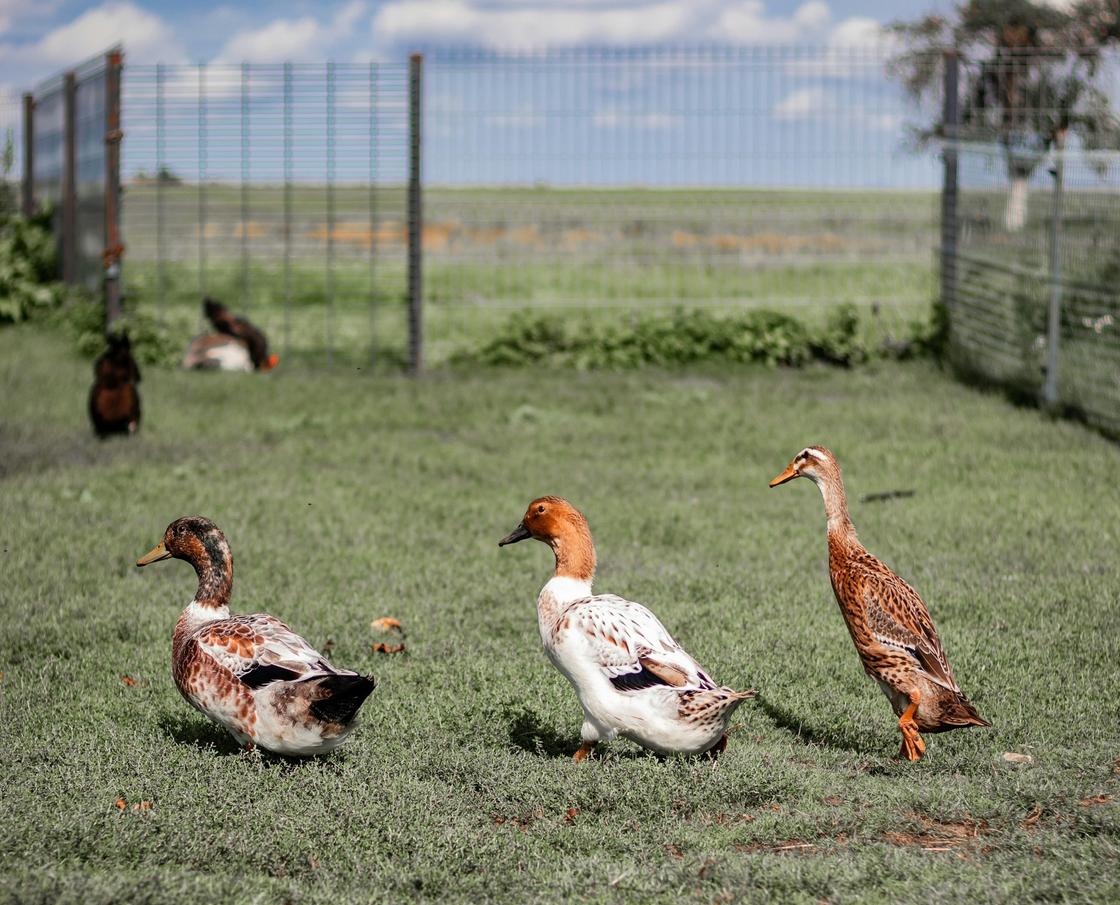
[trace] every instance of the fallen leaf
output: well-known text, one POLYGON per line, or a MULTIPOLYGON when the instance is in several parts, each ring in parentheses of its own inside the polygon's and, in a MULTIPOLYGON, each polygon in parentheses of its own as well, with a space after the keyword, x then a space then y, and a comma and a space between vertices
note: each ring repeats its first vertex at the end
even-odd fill
POLYGON ((141 801, 132 805, 132 811, 143 811, 148 810, 152 808, 151 802, 147 801, 141 801))
POLYGON ((401 653, 405 651, 405 645, 401 643, 389 645, 383 642, 379 642, 371 645, 372 652, 391 654, 401 653))
POLYGON ((384 632, 394 632, 404 636, 403 628, 399 620, 391 617, 382 617, 372 621, 370 627, 372 630, 384 632))
POLYGON ((120 677, 123 683, 127 686, 132 687, 137 685, 137 681, 133 678, 131 676, 122 674, 120 677))
POLYGON ((843 805, 843 799, 838 796, 832 795, 822 798, 822 803, 833 807, 843 805))
POLYGON ((1098 794, 1098 795, 1086 798, 1079 801, 1080 807, 1093 807, 1107 804, 1113 800, 1113 796, 1106 794, 1098 794))
POLYGON ((115 806, 118 810, 123 811, 127 808, 127 804, 126 799, 120 798, 115 801, 115 806))
POLYGON ((1042 809, 1040 805, 1035 805, 1023 820, 1021 825, 1024 827, 1030 827, 1036 825, 1042 814, 1042 809))
POLYGON ((1011 752, 1006 752, 1001 755, 1001 758, 1004 762, 1016 764, 1029 764, 1033 763, 1033 755, 1011 752))
POLYGON ((565 818, 565 823, 570 824, 574 823, 575 819, 580 813, 579 808, 572 807, 567 810, 565 818))

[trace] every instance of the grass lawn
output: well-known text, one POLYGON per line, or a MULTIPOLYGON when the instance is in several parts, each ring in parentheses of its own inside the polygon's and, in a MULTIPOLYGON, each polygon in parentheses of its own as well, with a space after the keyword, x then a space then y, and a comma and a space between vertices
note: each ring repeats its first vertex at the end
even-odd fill
POLYGON ((610 374, 437 372, 423 380, 282 368, 268 377, 146 372, 143 432, 132 441, 96 442, 83 410, 91 371, 60 337, 23 327, 0 332, 0 739, 5 765, 0 900, 24 902, 355 902, 416 900, 657 902, 1116 901, 1120 896, 1120 707, 1120 558, 1119 449, 1091 432, 957 385, 928 364, 884 364, 864 369, 610 374), (761 692, 738 711, 728 751, 718 762, 653 757, 622 741, 583 766, 570 763, 582 716, 572 691, 541 653, 533 602, 552 565, 543 545, 496 546, 535 494, 565 494, 587 513, 601 553, 598 587, 645 602, 721 681, 761 692), (169 676, 170 629, 195 587, 185 563, 132 566, 179 514, 209 515, 226 531, 236 556, 235 611, 271 610, 317 644, 333 638, 335 663, 376 673, 380 683, 353 738, 333 756, 299 764, 240 751, 180 698, 169 676), (863 674, 828 587, 822 502, 806 481, 769 491, 765 484, 807 442, 827 443, 845 464, 854 520, 866 544, 920 589, 930 606, 962 686, 995 728, 930 736, 925 761, 896 763, 899 735, 886 699, 863 674), (374 654, 369 621, 390 614, 405 623, 407 653, 374 654), (864 493, 913 489, 913 497, 862 504, 864 493), (1005 751, 1031 755, 1032 763, 1007 764, 1005 751))

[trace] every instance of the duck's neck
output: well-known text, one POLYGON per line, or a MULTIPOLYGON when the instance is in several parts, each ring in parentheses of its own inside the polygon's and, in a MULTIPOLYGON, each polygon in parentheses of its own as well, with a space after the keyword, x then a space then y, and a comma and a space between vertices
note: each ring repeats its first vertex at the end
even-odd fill
POLYGON ((590 533, 586 526, 579 526, 549 540, 555 559, 554 575, 545 585, 538 600, 538 614, 542 624, 551 625, 558 617, 564 606, 571 601, 591 596, 596 563, 596 557, 590 533))
POLYGON ((223 537, 208 536, 202 541, 200 554, 190 561, 198 576, 198 585, 195 596, 188 608, 196 612, 199 617, 224 618, 228 615, 228 606, 232 591, 233 575, 232 554, 227 543, 223 537))
POLYGON ((856 533, 849 516, 842 478, 837 474, 824 473, 813 477, 814 482, 820 491, 824 504, 827 522, 827 531, 830 539, 856 539, 856 533))

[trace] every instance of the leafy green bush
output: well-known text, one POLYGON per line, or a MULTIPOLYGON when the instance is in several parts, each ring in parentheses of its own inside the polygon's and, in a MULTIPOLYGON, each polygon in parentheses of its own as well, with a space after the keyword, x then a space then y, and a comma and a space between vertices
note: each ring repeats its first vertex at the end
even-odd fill
POLYGON ((863 361, 869 356, 859 337, 859 313, 857 308, 848 302, 836 306, 829 311, 824 327, 810 342, 811 350, 815 358, 837 365, 850 366, 863 361))
POLYGON ((799 319, 780 312, 760 309, 722 317, 704 309, 678 309, 671 313, 640 314, 628 325, 597 326, 586 322, 571 327, 555 315, 515 314, 497 336, 480 348, 459 354, 456 362, 498 366, 541 364, 589 369, 623 369, 647 366, 678 366, 707 361, 754 362, 770 365, 800 366, 814 359, 844 363, 868 357, 856 335, 860 323, 854 308, 841 319, 831 319, 823 332, 815 336, 799 319))
POLYGON ((31 218, 15 214, 0 217, 0 324, 20 322, 58 306, 66 296, 65 287, 57 281, 57 258, 55 241, 49 227, 49 214, 44 213, 31 218))
MULTIPOLYGON (((150 315, 140 312, 132 312, 118 318, 113 325, 114 332, 127 332, 131 341, 132 353, 139 365, 176 366, 183 351, 168 330, 150 315)), ((101 303, 87 298, 76 297, 52 315, 52 322, 70 336, 82 356, 93 359, 104 350, 106 329, 104 308, 101 303)))

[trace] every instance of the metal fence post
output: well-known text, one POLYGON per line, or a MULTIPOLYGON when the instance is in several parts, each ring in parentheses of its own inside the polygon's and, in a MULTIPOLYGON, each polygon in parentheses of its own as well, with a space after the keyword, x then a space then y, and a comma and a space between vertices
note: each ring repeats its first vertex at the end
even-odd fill
POLYGON ((1061 223, 1063 204, 1064 176, 1064 134, 1058 133, 1054 143, 1055 157, 1052 173, 1054 181, 1051 222, 1049 232, 1049 294, 1045 378, 1042 391, 1043 402, 1048 406, 1054 406, 1058 401, 1058 351, 1061 324, 1062 282, 1061 259, 1061 223))
POLYGON ((23 163, 21 208, 25 216, 30 217, 35 213, 34 187, 34 98, 32 94, 26 92, 23 96, 23 163))
POLYGON ((417 376, 422 370, 422 303, 423 299, 422 276, 422 185, 421 181, 422 77, 423 58, 421 54, 411 54, 409 61, 409 174, 408 197, 408 247, 409 357, 410 371, 417 376))
POLYGON ((120 196, 120 146, 123 135, 121 128, 121 79, 122 54, 120 50, 114 50, 107 53, 105 82, 106 96, 105 106, 106 110, 105 159, 106 164, 105 193, 105 247, 103 255, 105 287, 106 322, 109 327, 121 315, 121 258, 124 248, 120 240, 119 206, 120 196))
POLYGON ((959 130, 959 101, 958 92, 959 70, 959 57, 954 49, 943 52, 943 107, 942 111, 943 165, 943 182, 941 198, 940 287, 942 305, 951 312, 956 298, 957 280, 957 211, 959 163, 957 145, 959 130))
POLYGON ((76 194, 76 76, 72 70, 64 75, 64 120, 62 189, 61 208, 61 268, 63 281, 71 285, 77 281, 77 240, 76 233, 77 217, 76 194))

